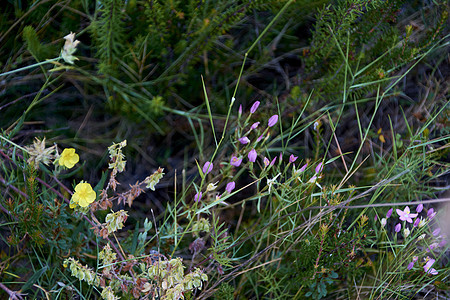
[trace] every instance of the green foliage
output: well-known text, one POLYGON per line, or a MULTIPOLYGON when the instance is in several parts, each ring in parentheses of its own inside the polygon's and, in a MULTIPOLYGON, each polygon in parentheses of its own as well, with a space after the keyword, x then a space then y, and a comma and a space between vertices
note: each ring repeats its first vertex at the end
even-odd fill
POLYGON ((32 26, 26 26, 23 30, 22 37, 27 46, 27 48, 33 56, 37 61, 41 61, 47 58, 50 58, 49 55, 50 50, 48 46, 45 46, 41 44, 37 35, 36 32, 32 26))

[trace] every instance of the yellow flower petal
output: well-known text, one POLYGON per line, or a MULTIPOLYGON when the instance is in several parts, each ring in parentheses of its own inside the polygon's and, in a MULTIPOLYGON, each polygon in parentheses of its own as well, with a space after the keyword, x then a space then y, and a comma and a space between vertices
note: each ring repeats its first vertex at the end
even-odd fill
POLYGON ((59 164, 60 165, 70 169, 71 168, 79 161, 79 155, 75 153, 75 149, 73 148, 66 148, 62 152, 58 162, 59 164))
POLYGON ((75 187, 75 192, 72 196, 72 201, 78 204, 82 207, 86 207, 90 204, 95 201, 96 197, 96 194, 89 183, 81 182, 75 187))

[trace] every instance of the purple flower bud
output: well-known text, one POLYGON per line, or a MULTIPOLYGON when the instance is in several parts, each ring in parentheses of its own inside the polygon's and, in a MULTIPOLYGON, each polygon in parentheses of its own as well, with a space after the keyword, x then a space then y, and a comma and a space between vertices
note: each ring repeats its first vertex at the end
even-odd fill
POLYGON ((267 167, 270 163, 269 159, 266 157, 265 156, 263 160, 264 163, 264 167, 267 167))
POLYGON ((271 162, 270 165, 273 166, 274 165, 277 158, 276 156, 271 162))
POLYGON ((441 230, 440 228, 437 228, 432 232, 433 236, 438 236, 441 230))
POLYGON ((446 245, 447 243, 447 241, 446 240, 442 240, 438 245, 438 247, 442 247, 446 245))
POLYGON ((202 170, 205 175, 211 172, 213 168, 213 163, 212 163, 208 161, 208 162, 205 163, 202 170))
POLYGON ((240 105, 239 106, 238 112, 239 116, 242 115, 242 104, 240 105))
POLYGON ((416 208, 416 212, 419 213, 423 210, 423 204, 419 204, 416 208))
POLYGON ((376 222, 378 218, 378 216, 376 214, 374 217, 374 221, 376 222))
POLYGON ((251 130, 256 129, 260 123, 261 122, 256 122, 254 123, 253 123, 250 129, 251 130))
POLYGON ((252 114, 256 111, 260 104, 259 100, 258 102, 257 100, 252 106, 250 110, 251 115, 252 114))
POLYGON ((387 219, 391 216, 393 212, 393 208, 390 208, 387 213, 386 216, 387 219))
POLYGON ((278 115, 274 115, 269 119, 268 123, 268 127, 272 127, 273 126, 277 123, 278 119, 278 115))
POLYGON ((293 155, 292 153, 289 158, 289 162, 292 163, 296 161, 298 157, 293 155))
POLYGON ((417 217, 414 222, 413 225, 415 227, 417 227, 418 226, 420 222, 420 218, 418 217, 417 217))
POLYGON ((282 152, 280 152, 279 157, 279 161, 282 162, 282 152))
POLYGON ((194 198, 194 201, 197 202, 199 202, 201 200, 202 196, 202 192, 199 192, 198 194, 197 192, 194 198))
POLYGON ((321 161, 316 167, 315 169, 315 173, 317 174, 321 172, 323 168, 323 165, 321 161))
POLYGON ((264 134, 260 134, 262 135, 258 137, 256 141, 257 142, 258 142, 262 139, 264 134))
POLYGON ((225 190, 229 193, 230 193, 234 190, 235 186, 235 182, 233 181, 231 182, 229 182, 226 186, 225 190))
POLYGON ((243 158, 239 158, 233 155, 231 158, 230 164, 234 166, 239 167, 241 165, 242 159, 243 158))
POLYGON ((308 164, 306 164, 302 166, 298 171, 299 172, 304 172, 306 169, 308 164))
POLYGON ((413 260, 412 262, 409 263, 407 269, 410 270, 413 268, 414 264, 413 260))
POLYGON ((241 144, 247 144, 251 141, 246 137, 240 137, 242 138, 238 139, 241 144))
POLYGON ((250 162, 255 162, 257 157, 257 153, 255 149, 252 149, 248 154, 248 158, 250 162))
POLYGON ((396 233, 400 232, 401 228, 401 224, 399 222, 395 227, 395 232, 398 232, 396 233))
POLYGON ((428 218, 431 220, 436 214, 436 211, 435 213, 433 208, 430 208, 427 213, 428 218))

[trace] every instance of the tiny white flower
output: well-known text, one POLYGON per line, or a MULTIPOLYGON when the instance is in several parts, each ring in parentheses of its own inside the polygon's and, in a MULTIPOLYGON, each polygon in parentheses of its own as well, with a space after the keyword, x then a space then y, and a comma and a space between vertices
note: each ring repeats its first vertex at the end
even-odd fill
POLYGON ((405 238, 409 236, 410 234, 410 230, 407 228, 406 227, 403 231, 403 232, 405 238))

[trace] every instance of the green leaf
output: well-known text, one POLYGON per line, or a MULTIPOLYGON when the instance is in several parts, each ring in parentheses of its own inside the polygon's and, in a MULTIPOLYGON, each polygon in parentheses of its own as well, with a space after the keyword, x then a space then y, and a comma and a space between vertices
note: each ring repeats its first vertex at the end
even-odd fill
POLYGON ((27 290, 41 277, 44 272, 48 270, 48 266, 44 266, 44 267, 35 273, 33 275, 23 286, 21 290, 23 292, 27 290))

